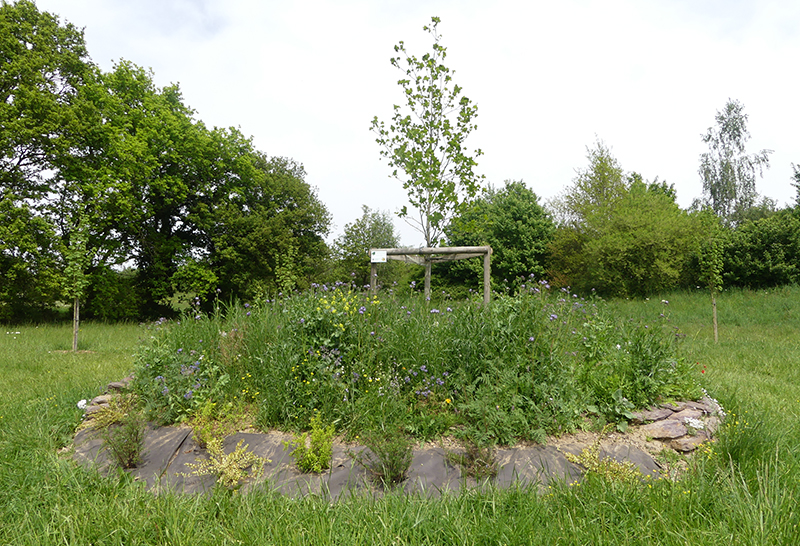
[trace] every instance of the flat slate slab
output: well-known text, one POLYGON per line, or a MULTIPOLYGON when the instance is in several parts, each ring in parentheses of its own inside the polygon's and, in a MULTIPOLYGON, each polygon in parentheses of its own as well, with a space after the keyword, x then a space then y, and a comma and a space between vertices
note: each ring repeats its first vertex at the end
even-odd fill
MULTIPOLYGON (((496 450, 495 456, 498 472, 496 477, 479 483, 462 475, 461 469, 448 459, 446 449, 436 448, 415 450, 407 478, 399 488, 404 492, 436 498, 444 493, 490 484, 500 487, 518 486, 543 488, 554 480, 572 484, 582 478, 582 469, 567 460, 564 451, 578 455, 587 445, 575 444, 557 448, 550 446, 528 446, 496 450)), ((354 460, 350 453, 367 449, 361 446, 334 445, 331 468, 320 474, 304 474, 298 470, 291 455, 291 448, 283 444, 291 436, 283 434, 239 433, 224 439, 223 450, 230 454, 241 440, 250 452, 268 460, 260 478, 246 481, 242 489, 266 488, 288 496, 321 495, 333 500, 352 495, 384 495, 384 491, 370 480, 369 472, 354 460)), ((215 488, 215 476, 197 476, 188 464, 208 459, 209 455, 194 439, 190 429, 173 427, 156 428, 149 426, 146 432, 143 463, 129 472, 136 478, 144 482, 150 490, 159 493, 169 490, 189 494, 207 494, 215 488)), ((99 434, 85 429, 75 436, 73 458, 84 466, 95 468, 104 474, 113 467, 99 434)), ((632 461, 644 475, 657 476, 660 468, 650 455, 637 448, 620 444, 602 444, 600 458, 610 457, 619 461, 632 461)))

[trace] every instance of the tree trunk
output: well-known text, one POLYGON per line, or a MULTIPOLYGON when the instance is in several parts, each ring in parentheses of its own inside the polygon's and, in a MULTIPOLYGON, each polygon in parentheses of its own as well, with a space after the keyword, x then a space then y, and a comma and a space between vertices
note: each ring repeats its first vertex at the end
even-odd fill
POLYGON ((430 256, 426 256, 424 265, 425 269, 424 288, 424 292, 426 300, 430 300, 431 292, 431 261, 430 256))
POLYGON ((79 321, 80 323, 79 314, 79 298, 75 297, 74 301, 73 310, 73 341, 72 348, 73 352, 77 352, 78 348, 78 343, 79 321))
POLYGON ((714 338, 715 344, 718 343, 718 330, 717 313, 716 298, 715 291, 712 290, 712 302, 713 324, 713 328, 714 338))

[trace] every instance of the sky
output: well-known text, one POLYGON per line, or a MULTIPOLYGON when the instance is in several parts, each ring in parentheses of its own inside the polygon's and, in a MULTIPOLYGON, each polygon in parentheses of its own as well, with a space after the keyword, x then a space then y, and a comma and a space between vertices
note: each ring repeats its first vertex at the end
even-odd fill
MULTIPOLYGON (((757 191, 783 205, 794 203, 796 192, 791 184, 792 164, 800 164, 800 112, 796 68, 800 53, 800 2, 781 0, 493 0, 308 0, 35 0, 39 8, 83 29, 91 60, 108 72, 121 58, 152 70, 157 87, 179 83, 185 102, 208 127, 237 127, 268 155, 289 157, 304 165, 307 178, 334 218, 329 242, 360 216, 362 205, 394 214, 408 201, 400 181, 393 178, 370 129, 373 116, 389 122, 393 106, 403 101, 398 81, 404 74, 389 64, 396 44, 402 40, 408 52, 422 57, 433 41, 421 28, 440 16, 439 31, 454 81, 478 107, 477 130, 468 138, 467 147, 482 150, 476 171, 486 177, 484 182, 500 188, 505 180, 522 180, 545 202, 561 194, 588 163, 586 150, 602 140, 625 171, 674 184, 682 208, 703 194, 698 157, 708 149, 701 139, 730 98, 741 102, 748 117, 748 153, 771 149, 770 167, 757 182, 757 191)), ((423 236, 397 217, 394 221, 403 245, 420 246, 423 236)))

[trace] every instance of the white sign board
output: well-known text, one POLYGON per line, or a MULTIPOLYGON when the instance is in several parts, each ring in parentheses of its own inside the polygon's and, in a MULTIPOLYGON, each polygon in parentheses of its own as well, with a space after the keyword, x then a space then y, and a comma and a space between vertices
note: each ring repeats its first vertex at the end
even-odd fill
POLYGON ((387 252, 384 250, 372 250, 371 253, 371 263, 387 263, 387 252))

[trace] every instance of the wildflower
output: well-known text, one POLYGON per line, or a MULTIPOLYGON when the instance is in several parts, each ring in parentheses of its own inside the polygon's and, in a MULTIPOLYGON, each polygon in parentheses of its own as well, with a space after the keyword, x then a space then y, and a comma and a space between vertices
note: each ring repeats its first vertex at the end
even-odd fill
POLYGON ((250 308, 250 304, 249 303, 245 303, 244 306, 245 310, 246 309, 250 308))
POLYGON ((192 398, 193 392, 194 391, 189 390, 188 392, 184 394, 184 398, 187 399, 187 400, 192 398))
POLYGON ((435 314, 437 314, 441 312, 438 309, 434 308, 435 309, 431 309, 430 313, 435 314))
POLYGON ((422 365, 421 367, 420 365, 420 371, 424 372, 422 373, 427 373, 428 371, 426 365, 422 365))
POLYGON ((558 319, 558 316, 555 314, 551 314, 549 318, 550 318, 550 321, 554 321, 554 320, 558 319))
POLYGON ((445 401, 446 404, 450 404, 451 403, 451 399, 450 398, 446 398, 445 401))
POLYGON ((535 339, 536 338, 532 336, 530 337, 529 338, 529 342, 533 342, 535 339))
POLYGON ((77 407, 82 410, 86 407, 88 402, 87 401, 86 399, 82 399, 77 403, 77 407))

